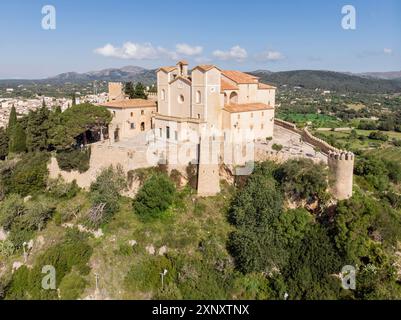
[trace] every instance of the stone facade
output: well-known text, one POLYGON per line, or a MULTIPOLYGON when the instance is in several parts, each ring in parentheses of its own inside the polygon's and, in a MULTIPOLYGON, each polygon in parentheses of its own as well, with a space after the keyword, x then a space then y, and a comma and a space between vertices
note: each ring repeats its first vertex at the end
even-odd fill
POLYGON ((125 95, 123 91, 123 83, 119 82, 109 82, 108 85, 109 97, 109 101, 116 101, 125 99, 125 95))
POLYGON ((156 102, 152 100, 136 99, 127 99, 123 100, 114 101, 103 104, 111 113, 113 117, 108 129, 109 137, 112 141, 117 142, 121 139, 128 139, 133 138, 142 132, 148 131, 152 129, 152 119, 157 109, 156 102))

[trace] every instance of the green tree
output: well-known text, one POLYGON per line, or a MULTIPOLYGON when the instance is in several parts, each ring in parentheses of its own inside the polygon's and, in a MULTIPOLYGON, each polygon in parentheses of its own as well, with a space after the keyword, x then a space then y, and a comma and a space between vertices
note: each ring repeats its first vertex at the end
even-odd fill
POLYGON ((0 129, 0 160, 5 160, 6 156, 7 157, 9 149, 9 138, 6 131, 2 126, 0 129))
POLYGON ((93 205, 105 204, 105 206, 102 218, 100 221, 89 221, 90 224, 94 224, 93 226, 97 227, 99 224, 107 222, 119 209, 120 205, 119 206, 120 193, 127 188, 127 183, 126 176, 120 166, 115 167, 111 166, 109 168, 103 169, 97 177, 95 182, 92 183, 90 187, 91 195, 90 194, 91 200, 93 205))
POLYGON ((146 181, 137 194, 135 200, 134 198, 133 206, 135 213, 145 218, 155 218, 159 217, 171 206, 173 202, 176 189, 173 182, 164 174, 154 174, 146 181))
POLYGON ((13 105, 10 111, 9 119, 7 129, 9 130, 13 129, 17 122, 17 118, 16 109, 14 105, 13 105))
POLYGON ((87 140, 86 135, 87 131, 97 131, 104 127, 108 126, 112 119, 112 115, 105 107, 92 105, 93 104, 85 103, 84 104, 76 105, 69 108, 58 116, 54 115, 54 121, 57 123, 51 127, 49 131, 49 143, 57 150, 66 150, 71 149, 76 142, 76 139, 81 135, 83 138, 85 144, 87 140))
POLYGON ((340 290, 340 281, 333 276, 341 271, 341 259, 326 232, 320 225, 317 224, 311 227, 300 242, 292 248, 289 262, 282 271, 282 273, 290 299, 312 299, 316 300, 337 298, 340 290))
POLYGON ((135 91, 134 86, 132 82, 127 82, 124 87, 124 93, 131 99, 133 99, 135 96, 135 91))
POLYGON ((148 99, 148 97, 146 93, 146 89, 144 85, 140 82, 136 84, 134 92, 134 98, 147 99, 148 99))
POLYGON ((21 124, 18 122, 10 128, 9 139, 9 152, 14 153, 21 153, 26 151, 26 136, 25 131, 21 124))
POLYGON ((290 160, 286 162, 276 171, 275 175, 279 182, 280 182, 285 193, 295 200, 304 199, 308 200, 325 199, 325 194, 328 186, 327 181, 327 169, 321 164, 314 164, 312 160, 308 159, 302 159, 298 160, 290 160))
POLYGON ((27 149, 31 152, 34 151, 40 151, 48 149, 48 132, 51 125, 50 120, 50 111, 45 107, 40 108, 40 109, 30 112, 27 117, 26 140, 27 149))

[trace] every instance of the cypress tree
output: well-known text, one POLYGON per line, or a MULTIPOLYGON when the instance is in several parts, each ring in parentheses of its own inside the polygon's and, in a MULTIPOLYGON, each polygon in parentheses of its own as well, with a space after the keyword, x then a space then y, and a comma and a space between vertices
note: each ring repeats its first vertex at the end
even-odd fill
POLYGON ((13 105, 10 111, 9 120, 7 130, 9 132, 13 129, 17 122, 17 116, 15 106, 13 105))
POLYGON ((9 139, 7 134, 4 128, 0 128, 0 159, 3 160, 7 157, 8 153, 9 145, 9 139))
POLYGON ((26 150, 26 136, 25 131, 21 124, 17 122, 10 131, 9 152, 18 153, 25 152, 26 150))

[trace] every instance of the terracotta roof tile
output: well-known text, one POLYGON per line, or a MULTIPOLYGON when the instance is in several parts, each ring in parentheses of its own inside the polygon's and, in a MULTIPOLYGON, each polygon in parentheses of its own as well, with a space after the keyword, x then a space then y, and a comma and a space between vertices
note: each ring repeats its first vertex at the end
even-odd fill
POLYGON ((222 78, 221 79, 221 91, 228 90, 237 90, 239 89, 237 85, 233 84, 226 80, 222 78))
POLYGON ((155 101, 142 99, 127 99, 125 100, 113 101, 102 104, 100 105, 105 107, 114 108, 124 109, 127 108, 141 108, 156 107, 155 101))
POLYGON ((184 65, 188 65, 188 64, 187 60, 183 60, 185 59, 178 61, 177 65, 180 64, 184 65))
POLYGON ((224 76, 230 79, 238 84, 254 84, 258 83, 258 79, 260 78, 238 71, 230 70, 223 70, 222 73, 224 76))
POLYGON ((247 112, 252 111, 273 110, 271 109, 275 109, 269 105, 262 103, 254 103, 240 104, 236 104, 232 103, 224 106, 224 110, 225 110, 231 113, 247 112))
POLYGON ((195 67, 194 70, 197 69, 199 69, 204 72, 208 71, 214 68, 220 69, 213 65, 199 65, 195 67))
POLYGON ((259 83, 259 89, 276 89, 276 87, 266 84, 262 83, 259 83))
POLYGON ((156 71, 160 71, 160 70, 164 71, 168 73, 177 69, 177 66, 164 66, 166 67, 161 67, 156 71))

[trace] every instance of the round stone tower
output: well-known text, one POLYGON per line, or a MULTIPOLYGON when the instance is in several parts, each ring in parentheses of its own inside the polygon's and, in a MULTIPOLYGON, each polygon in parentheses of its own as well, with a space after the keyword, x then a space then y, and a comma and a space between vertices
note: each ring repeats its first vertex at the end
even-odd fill
POLYGON ((339 152, 329 151, 328 157, 329 175, 329 179, 330 189, 332 194, 336 199, 341 200, 349 199, 352 195, 353 185, 353 177, 354 159, 355 157, 353 153, 351 152, 339 150, 339 152))

